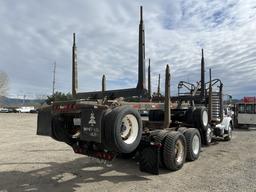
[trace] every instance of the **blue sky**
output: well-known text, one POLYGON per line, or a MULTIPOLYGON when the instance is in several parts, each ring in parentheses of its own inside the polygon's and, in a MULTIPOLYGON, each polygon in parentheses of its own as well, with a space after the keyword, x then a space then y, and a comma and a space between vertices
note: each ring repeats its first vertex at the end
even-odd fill
POLYGON ((201 48, 205 49, 205 58, 207 71, 212 68, 214 78, 221 78, 224 84, 224 92, 238 98, 245 96, 256 96, 256 12, 256 0, 168 0, 127 1, 121 0, 96 0, 92 1, 86 0, 76 0, 72 1, 66 0, 28 0, 24 1, 12 0, 0 0, 0 21, 1 25, 0 36, 1 41, 0 52, 0 71, 5 71, 9 77, 9 97, 21 97, 25 94, 29 98, 41 97, 50 94, 52 89, 52 78, 53 62, 57 62, 56 83, 56 91, 71 92, 71 57, 72 33, 77 32, 79 83, 79 91, 91 91, 100 89, 102 73, 107 76, 107 89, 126 88, 135 87, 137 80, 137 46, 138 40, 139 6, 143 4, 146 39, 146 58, 151 58, 152 80, 153 89, 156 89, 158 72, 163 76, 165 64, 170 64, 172 73, 172 93, 177 94, 177 85, 180 80, 196 82, 200 79, 200 66, 201 48))

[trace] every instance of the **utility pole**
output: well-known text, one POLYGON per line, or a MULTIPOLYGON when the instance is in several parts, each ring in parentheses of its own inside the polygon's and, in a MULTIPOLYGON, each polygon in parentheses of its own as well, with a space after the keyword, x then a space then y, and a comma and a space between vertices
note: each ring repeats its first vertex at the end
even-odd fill
POLYGON ((55 91, 55 87, 56 79, 55 81, 56 73, 56 62, 54 62, 53 69, 53 84, 52 91, 52 95, 54 95, 55 91))

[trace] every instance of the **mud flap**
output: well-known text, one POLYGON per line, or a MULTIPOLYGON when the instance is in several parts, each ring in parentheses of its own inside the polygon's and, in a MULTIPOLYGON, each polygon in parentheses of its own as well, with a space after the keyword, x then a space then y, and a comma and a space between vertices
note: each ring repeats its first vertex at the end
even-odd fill
POLYGON ((38 113, 37 124, 37 135, 50 136, 52 135, 52 120, 51 107, 45 107, 47 108, 40 109, 38 113))
POLYGON ((140 162, 139 160, 140 171, 145 172, 152 174, 158 175, 159 174, 159 170, 160 152, 160 147, 159 145, 143 144, 139 151, 140 155, 140 162))

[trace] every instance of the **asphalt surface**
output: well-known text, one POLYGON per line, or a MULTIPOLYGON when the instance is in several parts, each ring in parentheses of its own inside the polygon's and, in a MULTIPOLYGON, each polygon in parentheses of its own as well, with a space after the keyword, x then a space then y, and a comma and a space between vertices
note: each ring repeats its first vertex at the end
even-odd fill
POLYGON ((153 191, 169 192, 173 191, 178 192, 189 191, 200 192, 207 191, 222 192, 245 191, 256 192, 256 130, 235 130, 233 134, 233 138, 231 142, 218 141, 214 142, 210 147, 203 148, 198 160, 193 162, 187 162, 182 169, 176 172, 170 172, 165 170, 161 170, 158 176, 148 174, 139 171, 138 164, 133 160, 126 160, 116 159, 110 164, 106 164, 82 155, 74 154, 71 148, 63 143, 57 142, 50 138, 36 135, 36 114, 0 114, 0 192, 23 191, 41 191, 54 192, 59 191, 64 192, 81 191, 86 192, 95 191, 99 192, 104 191, 114 192, 125 191, 140 191, 144 192, 153 191))

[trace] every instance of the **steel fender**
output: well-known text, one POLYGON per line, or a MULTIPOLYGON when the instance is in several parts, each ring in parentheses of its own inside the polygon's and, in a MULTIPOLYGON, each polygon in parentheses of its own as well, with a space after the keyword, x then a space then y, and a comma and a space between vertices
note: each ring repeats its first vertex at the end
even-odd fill
POLYGON ((230 117, 224 117, 222 123, 221 122, 222 126, 223 124, 224 130, 228 131, 229 125, 231 121, 232 123, 232 118, 230 117))
POLYGON ((52 109, 50 105, 49 107, 47 107, 43 108, 38 111, 37 124, 37 135, 50 136, 52 135, 52 118, 51 109, 52 109))

